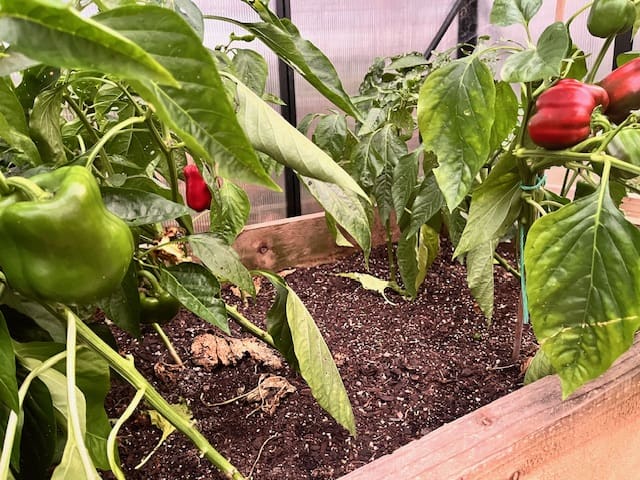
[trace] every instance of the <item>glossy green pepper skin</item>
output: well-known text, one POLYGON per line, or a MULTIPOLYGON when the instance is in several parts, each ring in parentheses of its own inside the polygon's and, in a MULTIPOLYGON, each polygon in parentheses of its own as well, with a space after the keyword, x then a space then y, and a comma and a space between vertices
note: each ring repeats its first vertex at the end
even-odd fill
MULTIPOLYGON (((640 167, 640 130, 633 128, 623 128, 618 132, 607 146, 607 153, 617 158, 635 166, 640 167)), ((618 177, 627 179, 635 177, 634 173, 626 172, 612 167, 612 174, 618 177)))
POLYGON ((40 300, 84 304, 92 303, 108 295, 119 286, 130 264, 134 251, 133 237, 127 225, 105 208, 96 179, 88 170, 79 166, 70 166, 34 176, 27 179, 47 193, 42 198, 32 199, 20 192, 0 199, 0 265, 11 287, 25 296, 40 300))
POLYGON ((168 322, 174 318, 179 312, 181 304, 177 299, 163 289, 157 288, 151 295, 141 291, 139 294, 141 310, 140 319, 141 323, 148 324, 154 323, 163 324, 168 322))
POLYGON ((590 10, 587 22, 588 31, 594 36, 601 38, 608 38, 627 31, 633 27, 636 16, 636 11, 633 2, 629 0, 595 0, 590 10))

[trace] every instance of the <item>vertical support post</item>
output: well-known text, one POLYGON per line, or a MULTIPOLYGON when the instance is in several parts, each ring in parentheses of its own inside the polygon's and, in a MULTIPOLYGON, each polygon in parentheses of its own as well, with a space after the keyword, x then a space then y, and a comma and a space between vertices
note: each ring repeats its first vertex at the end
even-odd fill
POLYGON ((434 37, 424 53, 424 57, 428 60, 431 55, 437 48, 439 44, 451 25, 456 16, 463 6, 468 0, 456 0, 453 4, 451 9, 445 18, 439 29, 436 33, 434 37))
POLYGON ((632 50, 633 46, 633 41, 632 30, 627 31, 627 32, 617 35, 615 39, 614 46, 614 51, 612 65, 613 69, 617 68, 617 64, 616 59, 619 54, 632 50))
MULTIPOLYGON (((294 73, 292 69, 286 63, 279 59, 278 61, 279 83, 279 95, 285 104, 281 108, 281 114, 289 123, 295 127, 297 123, 297 118, 295 88, 294 73)), ((285 168, 284 176, 285 184, 286 212, 287 217, 292 217, 301 215, 301 191, 300 184, 296 175, 291 169, 285 168)), ((290 0, 276 0, 276 13, 279 17, 284 18, 291 19, 290 0)))
POLYGON ((458 58, 468 55, 477 43, 478 35, 478 0, 465 0, 463 3, 461 8, 458 13, 458 44, 465 44, 459 48, 457 54, 458 58))

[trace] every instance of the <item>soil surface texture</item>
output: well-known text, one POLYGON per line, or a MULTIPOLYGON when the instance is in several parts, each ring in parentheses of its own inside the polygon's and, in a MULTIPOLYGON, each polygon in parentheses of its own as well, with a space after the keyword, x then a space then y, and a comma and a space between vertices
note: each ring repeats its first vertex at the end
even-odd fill
MULTIPOLYGON (((223 333, 185 310, 164 328, 185 364, 178 369, 153 328, 144 327, 141 339, 135 339, 113 327, 121 354, 132 354, 139 369, 170 403, 187 405, 200 432, 247 477, 258 480, 335 479, 419 437, 522 386, 522 365, 537 349, 529 326, 525 326, 522 350, 517 361, 511 361, 520 282, 500 267, 495 266, 495 310, 493 322, 489 325, 472 298, 466 284, 466 267, 451 259, 452 247, 443 239, 441 254, 430 269, 416 300, 409 302, 387 289, 387 301, 375 292, 364 290, 356 281, 334 275, 346 272, 365 272, 362 254, 356 254, 332 264, 283 272, 314 318, 335 358, 354 409, 358 434, 354 439, 317 405, 304 381, 278 357, 232 324, 233 337, 225 337, 223 333)), ((142 467, 134 469, 159 441, 162 432, 151 420, 147 408, 143 403, 119 432, 120 455, 127 479, 164 480, 224 479, 179 432, 172 433, 142 467)), ((244 302, 229 289, 224 291, 225 299, 261 328, 275 293, 269 282, 263 280, 257 298, 244 302)), ((117 377, 106 403, 110 417, 119 417, 136 392, 117 377)), ((385 279, 389 277, 385 248, 377 248, 372 253, 369 273, 385 279)), ((508 243, 502 253, 513 261, 508 243)))

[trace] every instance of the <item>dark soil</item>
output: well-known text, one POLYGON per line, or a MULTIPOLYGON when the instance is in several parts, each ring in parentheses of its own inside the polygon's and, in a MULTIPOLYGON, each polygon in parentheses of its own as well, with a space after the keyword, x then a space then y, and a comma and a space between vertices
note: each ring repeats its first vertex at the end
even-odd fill
MULTIPOLYGON (((390 292, 387 296, 394 306, 377 294, 363 289, 355 281, 333 275, 338 272, 363 271, 362 256, 357 254, 330 265, 296 270, 285 277, 312 314, 333 354, 350 397, 357 422, 358 435, 354 439, 317 405, 304 381, 286 366, 275 369, 248 356, 233 366, 206 367, 197 364, 191 350, 194 339, 203 334, 222 334, 214 328, 186 311, 164 327, 186 365, 177 370, 155 332, 149 328, 138 341, 115 329, 121 353, 134 355, 137 366, 171 403, 186 402, 200 431, 244 474, 260 480, 335 479, 423 435, 520 387, 522 380, 521 365, 536 349, 530 329, 525 328, 521 357, 514 363, 511 358, 519 290, 517 280, 497 266, 495 270, 496 294, 494 321, 489 326, 467 290, 465 267, 451 260, 451 247, 443 240, 443 252, 431 269, 416 301, 408 302, 390 292), (219 406, 214 405, 256 388, 265 374, 283 376, 297 389, 280 399, 279 405, 247 402, 244 398, 219 406), (265 406, 276 410, 271 415, 265 406)), ((160 430, 151 424, 146 408, 139 409, 120 431, 120 453, 127 479, 223 479, 182 434, 173 433, 141 469, 133 469, 160 439, 160 430)), ((261 326, 275 292, 265 281, 257 297, 245 305, 229 291, 225 292, 228 302, 237 304, 246 316, 261 326)), ((135 391, 116 378, 106 404, 111 417, 117 417, 125 410, 135 391)), ((370 273, 385 279, 388 273, 384 248, 372 253, 370 273)), ((233 335, 245 337, 236 327, 233 335)))

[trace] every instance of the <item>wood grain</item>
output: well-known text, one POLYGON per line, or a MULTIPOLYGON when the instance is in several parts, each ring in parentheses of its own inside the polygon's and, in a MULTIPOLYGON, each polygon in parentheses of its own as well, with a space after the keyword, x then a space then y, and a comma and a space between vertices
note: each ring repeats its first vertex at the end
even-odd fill
POLYGON ((341 478, 341 480, 488 480, 627 479, 640 478, 640 455, 636 452, 640 441, 640 345, 637 341, 630 351, 623 355, 605 375, 583 387, 563 402, 557 376, 548 377, 523 388, 434 431, 426 436, 341 478))

